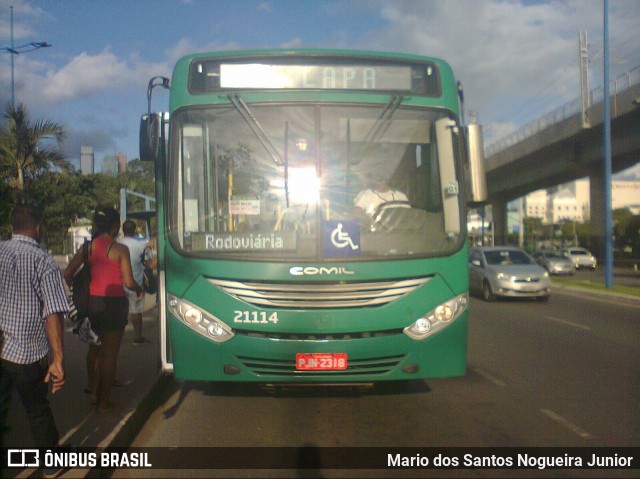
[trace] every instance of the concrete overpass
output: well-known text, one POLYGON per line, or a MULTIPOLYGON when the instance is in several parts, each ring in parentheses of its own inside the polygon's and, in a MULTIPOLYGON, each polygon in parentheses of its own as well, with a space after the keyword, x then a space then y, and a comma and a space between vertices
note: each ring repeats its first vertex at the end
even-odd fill
MULTIPOLYGON (((603 156, 603 101, 598 102, 587 110, 584 121, 580 102, 576 101, 578 107, 568 110, 570 104, 547 115, 522 131, 485 149, 489 202, 492 206, 495 240, 496 244, 505 244, 507 233, 507 203, 539 189, 548 188, 585 177, 590 178, 591 240, 590 248, 596 256, 602 257, 604 241, 603 222, 604 183, 603 156)), ((624 90, 614 93, 611 100, 612 171, 616 173, 640 162, 640 71, 637 67, 633 78, 629 73, 628 85, 624 90)))

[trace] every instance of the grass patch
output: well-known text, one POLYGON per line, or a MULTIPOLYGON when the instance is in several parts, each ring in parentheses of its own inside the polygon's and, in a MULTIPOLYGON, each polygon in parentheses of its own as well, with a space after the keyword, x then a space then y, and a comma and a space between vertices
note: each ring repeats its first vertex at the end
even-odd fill
POLYGON ((629 295, 637 297, 640 297, 640 286, 616 285, 614 280, 613 288, 606 288, 603 281, 597 280, 580 279, 563 277, 551 277, 552 284, 559 286, 578 287, 587 289, 591 289, 595 291, 610 292, 629 295))

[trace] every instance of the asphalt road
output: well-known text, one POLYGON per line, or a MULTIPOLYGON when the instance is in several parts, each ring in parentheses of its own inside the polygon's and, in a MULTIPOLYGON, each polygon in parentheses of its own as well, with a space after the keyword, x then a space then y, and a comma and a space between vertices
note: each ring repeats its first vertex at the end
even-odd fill
MULTIPOLYGON (((381 384, 371 387, 328 388, 324 387, 266 388, 250 385, 172 382, 165 400, 152 414, 131 446, 172 447, 201 446, 245 448, 247 456, 256 447, 491 447, 570 447, 637 446, 640 442, 640 382, 640 304, 633 305, 582 296, 553 294, 549 302, 505 301, 489 303, 473 298, 471 305, 468 374, 460 378, 381 384)), ((177 468, 171 471, 145 470, 145 476, 165 477, 300 477, 302 471, 193 470, 177 468)), ((633 477, 636 471, 543 471, 515 471, 473 470, 473 477, 539 476, 572 477, 633 477)), ((315 477, 390 477, 389 471, 321 471, 315 477)), ((425 471, 394 471, 393 477, 422 477, 425 471)), ((139 477, 134 470, 118 470, 113 477, 139 477)), ((455 471, 438 471, 438 475, 469 476, 455 471)))

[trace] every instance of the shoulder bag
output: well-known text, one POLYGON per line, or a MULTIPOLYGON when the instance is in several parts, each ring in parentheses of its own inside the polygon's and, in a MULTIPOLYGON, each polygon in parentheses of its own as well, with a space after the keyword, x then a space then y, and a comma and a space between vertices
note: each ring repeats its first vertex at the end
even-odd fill
POLYGON ((78 317, 83 318, 87 317, 90 292, 90 267, 88 261, 88 249, 90 244, 89 242, 85 242, 82 247, 82 252, 83 262, 82 267, 75 275, 72 282, 72 299, 77 311, 78 317))
POLYGON ((147 257, 148 248, 146 248, 142 255, 140 259, 144 267, 143 284, 143 289, 146 294, 156 294, 157 290, 157 279, 152 269, 147 266, 147 262, 145 261, 146 255, 147 257))

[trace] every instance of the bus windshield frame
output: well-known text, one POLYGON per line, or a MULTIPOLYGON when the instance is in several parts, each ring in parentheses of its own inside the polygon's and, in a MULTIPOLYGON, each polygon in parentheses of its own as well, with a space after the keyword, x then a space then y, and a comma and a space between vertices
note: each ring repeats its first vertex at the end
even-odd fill
POLYGON ((177 173, 170 175, 169 237, 175 249, 188 256, 249 261, 301 261, 316 262, 377 260, 447 256, 458 251, 464 242, 463 223, 462 178, 452 141, 453 119, 445 109, 403 106, 401 97, 395 96, 386 104, 292 102, 248 104, 239 95, 230 95, 228 104, 181 108, 172 115, 169 171, 177 173), (376 201, 376 207, 360 212, 358 202, 376 201))

